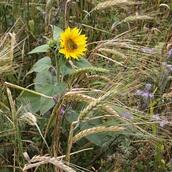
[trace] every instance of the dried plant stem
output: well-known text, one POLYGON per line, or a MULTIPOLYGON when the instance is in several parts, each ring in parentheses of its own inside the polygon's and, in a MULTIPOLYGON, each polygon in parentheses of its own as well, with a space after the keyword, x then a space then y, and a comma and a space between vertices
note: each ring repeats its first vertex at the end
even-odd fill
POLYGON ((61 123, 62 119, 61 119, 60 115, 57 115, 56 120, 56 125, 54 130, 53 141, 53 154, 56 158, 58 156, 59 148, 59 144, 61 129, 61 123))
MULTIPOLYGON (((22 148, 21 140, 19 131, 18 122, 17 111, 16 113, 15 102, 13 100, 11 92, 9 88, 7 88, 7 94, 11 110, 12 120, 13 124, 13 128, 15 132, 15 140, 14 155, 14 163, 13 165, 15 166, 15 161, 16 161, 15 159, 16 157, 19 158, 23 151, 22 148), (18 150, 18 151, 16 150, 17 148, 18 150), (16 154, 17 152, 17 156, 16 154)), ((15 172, 15 167, 14 169, 15 172)), ((18 160, 19 162, 19 159, 18 160)))
POLYGON ((25 88, 22 87, 8 82, 4 82, 5 85, 9 87, 17 89, 31 93, 36 95, 44 97, 49 99, 53 99, 53 97, 49 96, 43 94, 29 89, 25 88))
POLYGON ((42 156, 37 156, 33 157, 30 161, 30 163, 25 165, 23 169, 23 171, 26 171, 32 168, 37 167, 44 164, 48 164, 48 163, 52 164, 58 168, 66 172, 75 172, 75 170, 74 170, 70 167, 66 165, 61 161, 56 158, 57 157, 42 156))
POLYGON ((42 134, 42 133, 37 123, 35 125, 38 131, 44 142, 48 150, 50 150, 50 149, 47 142, 42 134))
POLYGON ((69 162, 70 162, 70 154, 72 146, 73 141, 73 137, 74 129, 77 123, 76 120, 75 122, 71 122, 73 123, 71 124, 69 134, 67 148, 66 157, 66 161, 69 162))
POLYGON ((63 102, 63 98, 62 101, 61 101, 55 105, 55 106, 52 113, 52 118, 56 117, 55 118, 55 126, 53 136, 53 153, 55 157, 57 157, 59 150, 59 143, 61 131, 61 123, 62 121, 61 110, 63 102))

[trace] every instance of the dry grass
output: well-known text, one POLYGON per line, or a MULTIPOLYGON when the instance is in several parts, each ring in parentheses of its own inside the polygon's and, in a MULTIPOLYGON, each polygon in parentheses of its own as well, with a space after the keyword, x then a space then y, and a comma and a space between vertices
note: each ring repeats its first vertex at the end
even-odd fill
POLYGON ((63 161, 59 160, 59 158, 52 157, 48 156, 44 155, 46 156, 34 156, 30 161, 29 159, 29 163, 24 166, 23 171, 25 172, 30 169, 37 167, 41 166, 39 165, 52 164, 57 167, 57 168, 66 172, 75 172, 75 170, 74 170, 70 167, 66 165, 65 165, 63 161))

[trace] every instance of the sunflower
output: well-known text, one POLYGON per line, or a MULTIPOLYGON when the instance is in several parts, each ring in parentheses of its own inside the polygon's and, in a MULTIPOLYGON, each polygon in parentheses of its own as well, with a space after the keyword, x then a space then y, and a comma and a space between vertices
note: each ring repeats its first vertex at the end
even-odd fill
POLYGON ((80 30, 77 28, 76 27, 72 29, 68 27, 65 31, 61 33, 60 38, 60 47, 59 52, 63 54, 66 58, 67 59, 77 59, 83 56, 85 53, 87 49, 87 37, 85 35, 81 35, 81 30, 80 30))

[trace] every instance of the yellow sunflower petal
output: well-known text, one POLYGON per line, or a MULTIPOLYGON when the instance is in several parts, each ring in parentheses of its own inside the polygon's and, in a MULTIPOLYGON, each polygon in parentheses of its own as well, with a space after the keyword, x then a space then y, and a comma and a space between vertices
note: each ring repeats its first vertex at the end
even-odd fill
POLYGON ((59 53, 63 54, 66 58, 67 59, 77 59, 84 55, 87 50, 87 37, 85 35, 81 35, 81 30, 80 30, 77 28, 76 27, 72 29, 68 27, 62 34, 61 32, 60 39, 60 48, 59 53))

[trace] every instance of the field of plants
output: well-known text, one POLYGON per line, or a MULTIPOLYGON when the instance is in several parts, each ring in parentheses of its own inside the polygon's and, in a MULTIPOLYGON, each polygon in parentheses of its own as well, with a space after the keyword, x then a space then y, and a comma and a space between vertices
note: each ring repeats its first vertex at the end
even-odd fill
POLYGON ((0 0, 0 172, 113 172, 172 172, 172 0, 166 0, 0 0))

